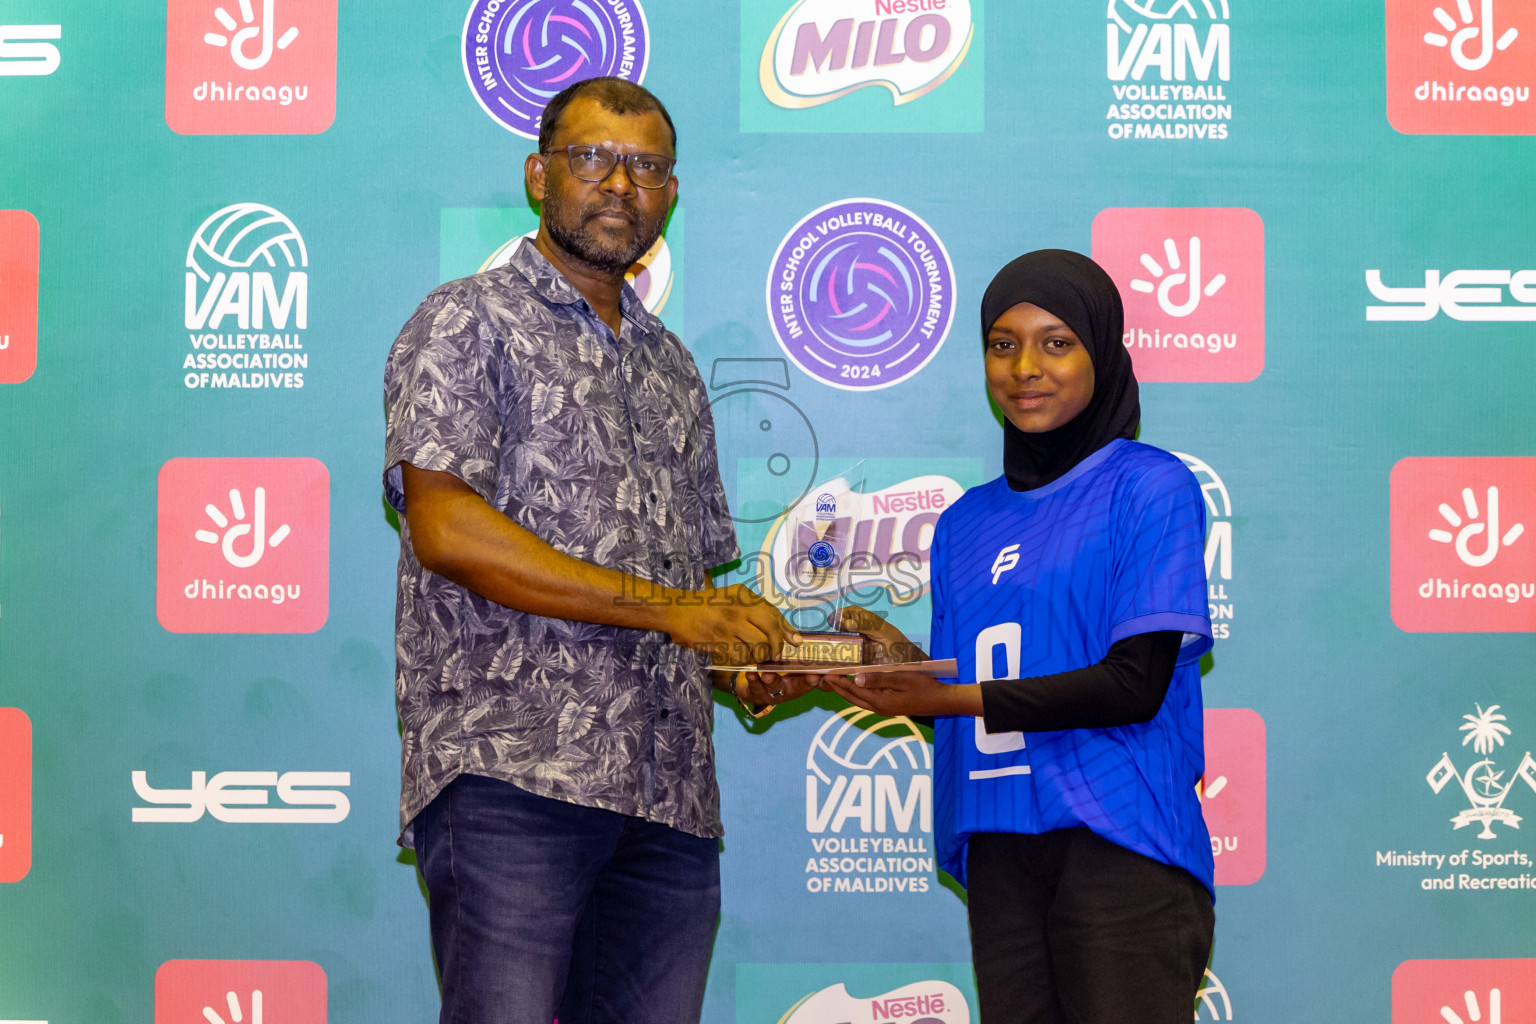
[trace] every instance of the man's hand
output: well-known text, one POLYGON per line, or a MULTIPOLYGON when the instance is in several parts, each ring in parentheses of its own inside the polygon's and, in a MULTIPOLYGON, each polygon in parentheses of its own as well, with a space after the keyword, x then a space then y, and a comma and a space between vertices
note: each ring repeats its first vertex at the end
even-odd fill
POLYGON ((717 665, 745 665, 778 660, 785 643, 798 644, 800 636, 776 608, 743 584, 709 590, 706 599, 696 602, 678 602, 669 607, 660 627, 677 643, 709 652, 717 665))

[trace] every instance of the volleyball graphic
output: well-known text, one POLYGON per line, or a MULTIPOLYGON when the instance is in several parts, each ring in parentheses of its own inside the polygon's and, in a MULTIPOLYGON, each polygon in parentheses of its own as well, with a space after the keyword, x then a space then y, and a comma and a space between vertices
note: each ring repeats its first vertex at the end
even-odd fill
POLYGON ((916 724, 906 717, 885 718, 873 712, 855 707, 847 707, 828 719, 817 732, 808 749, 806 767, 824 783, 831 782, 831 766, 854 771, 885 770, 932 770, 932 749, 916 724))
POLYGON ((1126 19, 1116 9, 1122 8, 1139 18, 1155 21, 1169 21, 1180 15, 1195 21, 1203 16, 1211 20, 1229 20, 1228 0, 1110 0, 1108 8, 1109 16, 1123 27, 1129 29, 1126 19))
POLYGON ((186 265, 206 283, 217 270, 288 269, 304 268, 308 266, 307 250, 302 237, 294 225, 285 215, 273 208, 259 203, 236 203, 217 211, 200 225, 189 246, 186 265))

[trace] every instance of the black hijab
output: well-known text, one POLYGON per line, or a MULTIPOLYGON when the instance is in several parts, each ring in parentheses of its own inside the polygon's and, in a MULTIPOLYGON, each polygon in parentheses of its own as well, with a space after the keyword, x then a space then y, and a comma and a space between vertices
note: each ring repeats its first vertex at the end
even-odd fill
POLYGON ((1123 343, 1123 306, 1118 290, 1106 272, 1090 258, 1068 250, 1046 249, 1021 255, 999 271, 986 290, 980 307, 983 342, 995 321, 1014 304, 1031 303, 1061 319, 1085 345, 1094 366, 1094 390, 1088 405, 1073 419, 1052 431, 1026 434, 1004 418, 1004 473, 1012 490, 1032 490, 1060 477, 1089 455, 1118 437, 1134 438, 1140 418, 1138 390, 1129 354, 1123 343))

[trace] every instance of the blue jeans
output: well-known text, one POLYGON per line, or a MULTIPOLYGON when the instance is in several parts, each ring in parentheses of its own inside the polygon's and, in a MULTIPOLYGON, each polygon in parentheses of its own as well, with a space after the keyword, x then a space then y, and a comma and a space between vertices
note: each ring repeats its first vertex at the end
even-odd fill
POLYGON ((643 1024, 681 1024, 699 1021, 719 904, 718 840, 701 838, 637 818, 541 797, 499 780, 466 774, 454 780, 414 822, 418 863, 429 893, 431 934, 442 986, 441 1024, 643 1024))

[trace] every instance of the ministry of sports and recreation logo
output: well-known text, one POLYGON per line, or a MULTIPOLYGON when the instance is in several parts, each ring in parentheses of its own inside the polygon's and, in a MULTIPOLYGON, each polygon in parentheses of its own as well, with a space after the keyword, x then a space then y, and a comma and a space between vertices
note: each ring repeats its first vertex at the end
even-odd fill
POLYGON ((1373 322, 1419 322, 1432 320, 1442 313, 1453 320, 1484 322, 1536 322, 1536 269, 1507 270, 1499 269, 1458 269, 1443 273, 1436 268, 1423 271, 1423 286, 1392 286, 1385 284, 1380 269, 1366 269, 1365 278, 1369 292, 1382 304, 1366 306, 1366 320, 1373 322))
POLYGON ((337 0, 168 0, 165 118, 171 129, 181 134, 315 134, 330 128, 335 116, 337 35, 337 0))
POLYGON ((811 846, 804 868, 807 891, 814 893, 920 893, 929 891, 935 867, 932 845, 932 748, 917 726, 905 717, 887 718, 850 706, 826 719, 807 749, 805 825, 811 846))
POLYGON ((638 0, 474 0, 467 14, 462 35, 462 59, 467 82, 482 109, 505 128, 529 139, 537 139, 543 110, 552 96, 578 81, 599 76, 615 76, 637 83, 643 82, 649 57, 650 41, 645 14, 638 0))
POLYGON ((1386 72, 1388 120, 1397 131, 1408 134, 1536 134, 1536 105, 1531 104, 1531 84, 1536 77, 1532 57, 1536 43, 1536 9, 1517 0, 1386 0, 1386 72))
POLYGON ((1263 221, 1256 212, 1245 208, 1109 208, 1096 215, 1092 229, 1092 255, 1115 280, 1125 301, 1126 329, 1123 342, 1131 352, 1138 379, 1145 381, 1238 382, 1254 380, 1263 369, 1265 352, 1265 262, 1263 221))
POLYGON ((798 0, 783 16, 769 36, 760 56, 759 82, 765 96, 777 106, 798 109, 826 104, 862 88, 884 86, 896 106, 911 102, 936 89, 960 67, 974 39, 970 0, 798 0))
POLYGON ((1477 759, 1463 771, 1458 770, 1449 752, 1444 752, 1426 777, 1429 786, 1438 796, 1454 779, 1468 805, 1451 819, 1454 829, 1480 826, 1476 838, 1484 840, 1496 839, 1495 824, 1518 828, 1522 817, 1503 805, 1520 782, 1536 793, 1536 761, 1527 749, 1514 772, 1498 770, 1493 756, 1512 733, 1498 704, 1485 708, 1478 704, 1474 714, 1465 714, 1461 727, 1463 748, 1470 746, 1477 759))
POLYGON ((304 633, 318 631, 328 616, 329 514, 329 473, 321 462, 307 458, 178 458, 165 463, 159 474, 157 537, 157 617, 167 631, 183 633, 304 633))
POLYGON ((327 1017, 327 978, 321 966, 309 961, 170 960, 162 964, 156 972, 154 986, 154 1024, 188 1024, 195 1021, 210 1024, 325 1024, 327 1017))
POLYGON ((345 820, 350 811, 350 801, 342 789, 350 785, 350 772, 318 771, 221 771, 210 776, 204 771, 191 771, 189 787, 156 788, 149 783, 147 771, 132 771, 133 790, 143 803, 132 808, 131 816, 134 823, 189 823, 198 821, 206 814, 225 823, 332 824, 345 820))
MULTIPOLYGON (((849 489, 843 480, 829 482, 829 490, 808 494, 783 512, 769 527, 756 566, 755 590, 780 607, 818 606, 853 593, 866 600, 883 594, 896 606, 910 605, 927 592, 930 581, 930 553, 934 530, 941 513, 964 493, 964 485, 941 474, 925 474, 862 493, 849 489)), ((800 623, 801 628, 836 629, 835 623, 800 623)))
POLYGON ((1536 537, 1527 536, 1527 525, 1536 515, 1536 457, 1412 458, 1402 459, 1393 468, 1390 481, 1391 549, 1391 607, 1394 623, 1408 632, 1536 632, 1536 537))
POLYGON ((1219 885, 1245 885, 1255 883, 1264 873, 1267 857, 1267 799, 1266 730, 1263 718, 1251 709, 1208 709, 1204 710, 1205 771, 1198 789, 1204 817, 1210 834, 1215 865, 1215 882, 1219 885))
POLYGON ((1227 92, 1230 81, 1231 39, 1229 0, 1109 0, 1107 11, 1107 76, 1111 84, 1112 99, 1106 116, 1109 137, 1123 139, 1226 140, 1233 110, 1227 92))
POLYGON ((62 26, 58 24, 0 24, 0 77, 21 76, 48 76, 57 71, 61 62, 60 49, 49 40, 61 40, 62 26))
POLYGON ((304 240, 291 220, 273 207, 245 201, 227 206, 208 217, 195 232, 186 255, 184 321, 190 347, 181 363, 183 385, 188 388, 241 389, 296 389, 304 387, 309 358, 302 332, 308 325, 308 257, 304 240))
POLYGON ((789 358, 806 373, 831 386, 855 392, 891 387, 917 373, 934 357, 946 338, 955 310, 953 266, 943 244, 930 227, 911 211, 883 200, 860 198, 833 202, 806 215, 784 238, 774 256, 767 282, 767 311, 776 337, 789 358))
POLYGON ((1208 602, 1214 641, 1220 641, 1230 637, 1235 618, 1235 604, 1227 589, 1232 584, 1234 530, 1233 508, 1229 492, 1221 478, 1207 463, 1195 456, 1174 452, 1195 476, 1200 485, 1205 502, 1206 528, 1204 559, 1208 585, 1208 602))
POLYGON ((32 730, 29 718, 18 708, 0 708, 0 883, 17 882, 27 875, 31 865, 32 809, 32 730))
POLYGON ((968 1024, 972 1019, 969 1003, 959 988, 948 982, 934 979, 910 983, 878 995, 855 997, 849 992, 845 983, 839 983, 807 995, 788 1010, 780 1019, 780 1024, 968 1024))
POLYGON ((39 259, 39 225, 31 213, 20 210, 0 210, 0 383, 15 383, 27 380, 35 370, 37 355, 39 259))
POLYGON ((1392 975, 1392 1024, 1419 1024, 1432 1021, 1438 1024, 1516 1024, 1525 1019, 1536 999, 1536 959, 1525 958, 1489 959, 1408 960, 1400 964, 1392 975))

